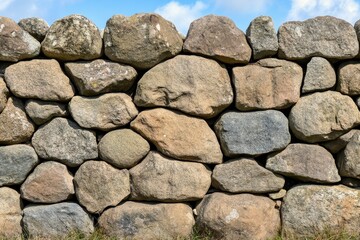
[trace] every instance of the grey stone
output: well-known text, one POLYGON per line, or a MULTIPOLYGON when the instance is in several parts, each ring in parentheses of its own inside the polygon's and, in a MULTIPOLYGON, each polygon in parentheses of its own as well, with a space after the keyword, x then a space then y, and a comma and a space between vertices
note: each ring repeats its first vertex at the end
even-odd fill
POLYGON ((133 119, 137 116, 138 112, 133 102, 131 97, 126 94, 122 93, 109 93, 100 96, 94 97, 88 97, 76 96, 72 98, 69 104, 69 110, 72 116, 77 123, 81 126, 85 128, 93 128, 101 130, 106 131, 123 126, 127 124, 133 119))
POLYGON ((68 77, 63 72, 58 62, 53 59, 35 59, 30 61, 23 61, 12 65, 6 68, 5 73, 5 80, 9 88, 14 95, 19 97, 26 98, 40 99, 47 101, 69 101, 74 95, 74 89, 68 77))
POLYGON ((331 152, 332 154, 336 154, 337 153, 341 150, 344 149, 349 142, 352 137, 355 133, 360 132, 360 130, 356 129, 353 129, 348 132, 331 141, 321 142, 321 145, 331 152))
POLYGON ((275 209, 276 204, 274 201, 266 197, 249 194, 242 194, 230 195, 219 192, 207 195, 205 197, 196 208, 198 215, 196 219, 196 225, 201 229, 209 229, 213 234, 213 239, 222 239, 226 240, 239 239, 243 239, 262 240, 275 238, 280 230, 280 217, 279 210, 275 209))
POLYGON ((281 199, 285 197, 287 192, 285 189, 281 189, 280 191, 272 193, 269 194, 269 197, 274 200, 276 200, 281 199))
POLYGON ((10 188, 6 187, 0 187, 0 227, 1 225, 0 232, 0 239, 21 239, 22 231, 21 223, 22 215, 20 194, 16 191, 10 188))
POLYGON ((278 32, 279 44, 279 57, 291 60, 300 60, 316 56, 331 59, 347 59, 355 57, 359 51, 359 44, 356 33, 352 25, 344 20, 329 16, 321 16, 309 19, 302 22, 296 21, 287 22, 281 25, 278 32))
POLYGON ((251 21, 249 26, 246 31, 246 35, 250 45, 252 49, 253 57, 256 60, 263 58, 270 57, 276 55, 278 50, 278 41, 277 34, 275 30, 273 21, 271 17, 267 16, 260 16, 251 21))
POLYGON ((180 55, 157 65, 145 73, 138 83, 134 100, 135 104, 142 107, 167 107, 185 112, 189 114, 204 118, 211 118, 217 115, 232 103, 233 99, 233 91, 231 85, 231 80, 225 67, 212 60, 196 56, 190 56, 180 55))
POLYGON ((174 159, 168 158, 156 152, 151 151, 142 162, 131 169, 130 172, 132 183, 131 199, 151 201, 174 202, 195 201, 203 198, 211 185, 211 171, 206 168, 203 164, 199 163, 178 161, 174 159))
POLYGON ((242 154, 253 155, 259 155, 283 149, 290 143, 291 138, 288 126, 288 121, 284 114, 275 110, 265 110, 267 111, 247 112, 228 112, 222 115, 216 123, 215 126, 215 131, 219 139, 224 155, 230 157, 234 157, 242 154))
POLYGON ((18 23, 19 26, 26 31, 37 40, 37 41, 42 42, 45 37, 46 33, 48 32, 49 26, 47 22, 43 19, 34 17, 30 17, 32 18, 27 18, 21 19, 18 23))
POLYGON ((236 108, 242 111, 260 109, 283 109, 289 107, 298 101, 300 97, 300 90, 302 82, 303 74, 302 68, 297 64, 292 62, 271 58, 260 60, 254 64, 250 64, 242 67, 234 67, 232 71, 232 80, 235 88, 236 96, 236 108))
POLYGON ((5 82, 4 81, 2 77, 0 77, 0 114, 3 111, 6 106, 7 102, 7 100, 10 94, 5 82))
POLYGON ((42 52, 49 58, 53 58, 66 61, 72 61, 81 59, 88 60, 99 58, 102 54, 102 39, 99 30, 93 22, 83 16, 74 14, 55 21, 50 27, 42 43, 42 52))
POLYGON ((32 139, 32 143, 38 155, 43 159, 59 161, 70 167, 75 167, 81 165, 85 160, 97 158, 98 156, 96 137, 95 133, 91 131, 80 128, 75 122, 64 118, 55 118, 38 129, 34 134, 32 139))
POLYGON ((116 239, 185 239, 189 238, 192 232, 192 228, 195 222, 191 207, 182 203, 146 203, 128 201, 114 208, 111 208, 105 211, 99 218, 99 228, 104 234, 112 237, 116 239))
POLYGON ((332 186, 312 185, 300 185, 289 190, 284 200, 281 208, 282 224, 282 234, 289 237, 299 239, 311 238, 320 235, 318 233, 331 231, 333 233, 349 233, 357 237, 360 233, 360 213, 359 209, 360 203, 359 194, 359 190, 352 189, 341 185, 332 186))
POLYGON ((223 191, 234 193, 266 193, 278 191, 284 187, 285 180, 282 176, 276 175, 272 172, 259 165, 256 161, 252 159, 241 158, 239 159, 235 159, 215 166, 212 176, 212 184, 214 187, 223 191))
POLYGON ((35 126, 27 116, 25 112, 25 109, 22 101, 14 97, 10 97, 7 102, 5 109, 0 113, 0 144, 13 144, 26 142, 30 140, 32 135, 35 130, 35 126))
POLYGON ((9 185, 14 185, 22 183, 33 168, 38 164, 39 160, 37 155, 35 151, 32 147, 22 144, 14 144, 16 145, 4 146, 0 146, 0 186, 9 185))
POLYGON ((185 40, 183 48, 184 51, 209 57, 228 64, 244 63, 248 63, 251 57, 251 49, 246 40, 245 34, 238 28, 232 20, 224 16, 207 15, 192 22, 185 40))
POLYGON ((302 89, 302 93, 306 93, 318 91, 327 90, 333 87, 336 83, 336 74, 334 69, 329 61, 324 58, 318 57, 312 57, 306 68, 306 72, 302 89))
POLYGON ((119 168, 130 168, 134 166, 141 160, 145 157, 150 150, 150 146, 148 142, 140 135, 133 131, 129 129, 118 129, 120 130, 115 130, 108 133, 102 137, 98 145, 99 154, 101 159, 119 168))
POLYGON ((282 152, 271 155, 266 161, 266 168, 274 172, 290 177, 307 182, 328 183, 333 183, 338 182, 341 180, 332 154, 322 147, 317 145, 305 144, 298 143, 288 145, 282 152))
POLYGON ((93 233, 94 229, 92 217, 81 208, 78 204, 70 202, 63 202, 65 203, 60 203, 48 205, 31 205, 24 208, 23 213, 23 223, 24 231, 29 234, 30 237, 59 239, 75 233, 82 234, 85 236, 89 236, 93 233))
POLYGON ((353 100, 348 96, 342 95, 341 93, 333 91, 328 91, 324 92, 319 92, 301 97, 291 110, 289 117, 289 126, 293 133, 297 138, 310 143, 332 140, 340 136, 348 131, 353 127, 359 123, 359 111, 353 100))
POLYGON ((337 158, 337 162, 339 170, 340 175, 344 177, 350 177, 360 179, 360 168, 359 170, 360 161, 359 157, 360 151, 360 133, 358 132, 353 135, 344 149, 338 154, 337 158))
POLYGON ((99 59, 89 62, 73 62, 65 64, 65 69, 69 76, 72 80, 76 86, 80 94, 80 95, 89 96, 98 95, 102 93, 117 92, 124 92, 130 89, 134 82, 137 75, 136 71, 133 67, 101 59, 99 59))
POLYGON ((33 122, 37 124, 37 125, 41 125, 50 120, 56 117, 64 117, 68 116, 67 105, 65 104, 60 103, 56 102, 47 102, 39 100, 27 100, 25 103, 25 108, 26 112, 33 122))
POLYGON ((125 169, 121 170, 115 168, 103 161, 87 161, 80 166, 75 175, 74 181, 76 188, 76 195, 79 202, 82 205, 90 212, 99 214, 106 208, 110 206, 115 206, 118 204, 130 194, 130 180, 129 171, 125 169))
POLYGON ((337 91, 347 95, 359 95, 360 93, 360 83, 359 85, 360 78, 358 74, 360 70, 360 64, 357 62, 352 62, 354 61, 350 62, 346 62, 341 64, 338 69, 338 78, 337 91))
POLYGON ((137 68, 143 69, 147 69, 152 67, 164 60, 172 57, 178 54, 182 49, 183 42, 174 25, 163 18, 159 15, 152 13, 146 14, 137 14, 130 17, 126 17, 122 15, 115 15, 108 20, 104 32, 105 55, 110 59, 114 61, 129 64, 137 68))
POLYGON ((4 61, 17 62, 17 61, 38 56, 40 52, 40 43, 27 32, 22 29, 21 27, 16 24, 16 22, 9 18, 5 17, 0 17, 0 24, 1 28, 0 35, 0 43, 1 41, 0 50, 0 61, 4 61))

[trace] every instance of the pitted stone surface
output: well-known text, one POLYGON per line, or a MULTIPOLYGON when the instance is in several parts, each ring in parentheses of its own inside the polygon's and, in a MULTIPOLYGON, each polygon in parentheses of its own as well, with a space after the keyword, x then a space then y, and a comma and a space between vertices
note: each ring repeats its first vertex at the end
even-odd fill
POLYGON ((48 32, 49 26, 47 22, 44 19, 33 17, 29 18, 27 18, 21 19, 18 23, 19 26, 26 31, 37 40, 40 42, 44 39, 47 32, 48 32))

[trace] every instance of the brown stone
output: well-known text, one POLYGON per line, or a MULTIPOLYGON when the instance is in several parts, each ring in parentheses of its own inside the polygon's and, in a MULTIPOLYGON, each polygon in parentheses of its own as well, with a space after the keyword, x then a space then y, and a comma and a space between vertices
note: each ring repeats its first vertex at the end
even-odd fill
POLYGON ((360 161, 359 157, 360 151, 360 132, 356 132, 351 138, 346 146, 337 156, 337 163, 339 170, 340 175, 344 177, 350 177, 360 179, 360 171, 359 167, 360 161))
POLYGON ((32 120, 32 121, 38 125, 41 125, 55 117, 66 117, 68 114, 67 108, 67 104, 64 104, 56 102, 49 102, 38 100, 34 100, 30 99, 25 102, 25 108, 26 112, 32 120))
POLYGON ((360 64, 357 62, 346 62, 342 64, 341 64, 338 69, 338 79, 337 90, 344 94, 349 95, 359 95, 360 93, 360 76, 359 78, 360 64))
POLYGON ((0 114, 3 111, 6 106, 7 100, 9 96, 9 91, 3 79, 3 78, 0 77, 0 114))
POLYGON ((20 195, 17 191, 7 187, 1 187, 0 190, 0 239, 11 239, 21 239, 22 232, 21 223, 22 215, 20 195))

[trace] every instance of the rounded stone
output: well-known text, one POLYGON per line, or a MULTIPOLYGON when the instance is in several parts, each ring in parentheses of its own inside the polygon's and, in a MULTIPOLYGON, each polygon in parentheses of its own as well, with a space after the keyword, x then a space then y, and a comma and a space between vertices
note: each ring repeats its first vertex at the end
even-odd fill
POLYGON ((43 19, 35 17, 30 17, 32 18, 27 18, 21 19, 18 23, 19 26, 26 31, 37 40, 40 42, 42 42, 49 28, 49 26, 47 22, 43 19))

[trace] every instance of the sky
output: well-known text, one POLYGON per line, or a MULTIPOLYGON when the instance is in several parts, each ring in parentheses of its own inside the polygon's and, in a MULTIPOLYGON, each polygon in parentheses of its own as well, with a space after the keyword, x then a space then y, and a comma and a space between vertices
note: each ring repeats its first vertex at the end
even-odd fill
POLYGON ((302 20, 317 16, 329 15, 341 18, 353 24, 360 19, 360 0, 159 0, 155 1, 149 0, 62 0, 0 0, 0 16, 9 17, 16 21, 29 17, 39 17, 45 19, 50 25, 56 20, 71 14, 80 14, 88 18, 96 24, 100 29, 104 28, 108 19, 115 14, 121 14, 126 16, 130 16, 137 13, 158 13, 168 20, 174 23, 178 30, 185 35, 191 22, 194 20, 206 15, 211 14, 226 16, 233 20, 238 27, 245 32, 250 22, 258 16, 269 16, 273 19, 276 29, 282 24, 287 21, 302 20))

